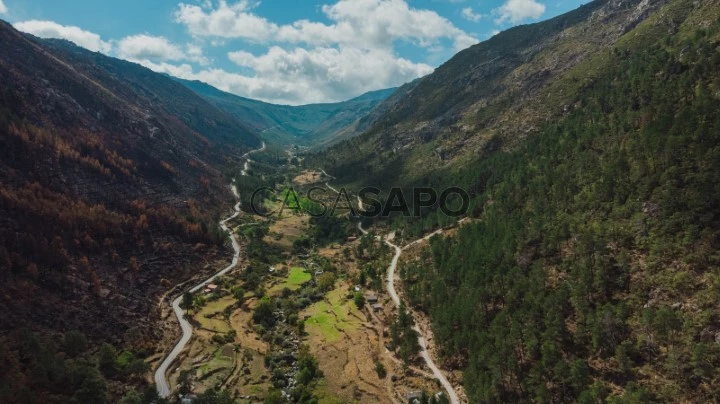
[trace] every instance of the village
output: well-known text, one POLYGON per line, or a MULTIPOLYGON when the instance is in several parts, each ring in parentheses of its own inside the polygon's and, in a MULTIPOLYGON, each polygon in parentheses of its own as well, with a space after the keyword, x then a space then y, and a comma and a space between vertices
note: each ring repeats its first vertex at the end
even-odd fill
MULTIPOLYGON (((394 329, 398 312, 384 288, 384 276, 392 255, 389 247, 373 235, 359 234, 353 223, 343 219, 331 225, 345 227, 334 240, 307 240, 307 234, 316 234, 319 225, 307 214, 291 213, 279 217, 261 218, 243 212, 227 224, 241 243, 240 265, 237 269, 208 283, 200 290, 185 299, 185 316, 193 326, 193 339, 168 373, 170 388, 178 393, 189 403, 200 394, 214 389, 228 391, 241 402, 286 402, 307 391, 325 403, 419 402, 424 397, 443 399, 432 374, 423 369, 418 358, 402 358, 394 329), (308 378, 308 362, 312 371, 313 377, 308 378)), ((293 183, 299 187, 312 185, 299 180, 293 183)))

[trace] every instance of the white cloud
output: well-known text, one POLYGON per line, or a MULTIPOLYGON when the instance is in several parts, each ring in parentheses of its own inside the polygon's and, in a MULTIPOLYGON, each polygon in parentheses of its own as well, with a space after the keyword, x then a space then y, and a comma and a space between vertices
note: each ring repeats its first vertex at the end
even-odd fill
POLYGON ((186 0, 176 8, 174 18, 196 39, 186 44, 174 43, 165 37, 146 34, 133 35, 111 42, 104 42, 98 35, 73 27, 67 27, 48 21, 30 21, 19 24, 19 28, 40 36, 67 38, 91 50, 99 50, 143 65, 153 70, 186 79, 203 81, 219 88, 239 95, 276 103, 297 104, 345 100, 368 91, 397 86, 433 72, 433 68, 426 63, 411 61, 398 55, 395 48, 401 43, 423 48, 426 61, 442 61, 450 50, 460 50, 477 43, 477 39, 434 11, 410 7, 407 0, 334 0, 318 9, 325 17, 323 22, 303 20, 284 25, 275 23, 255 14, 256 0, 186 0), (265 45, 266 50, 254 54, 243 51, 230 52, 227 57, 239 67, 227 70, 209 67, 210 62, 199 45, 229 46, 237 39, 265 45))
POLYGON ((147 62, 152 66, 158 66, 158 62, 177 61, 188 61, 197 63, 204 66, 209 64, 209 60, 204 56, 202 48, 194 44, 189 44, 185 45, 184 50, 181 46, 174 44, 164 37, 139 34, 124 38, 117 43, 116 56, 124 59, 143 64, 147 62))
POLYGON ((432 47, 442 38, 452 39, 456 51, 466 47, 468 43, 477 43, 475 39, 432 10, 410 8, 405 0, 341 0, 332 5, 323 5, 322 12, 334 23, 329 25, 302 20, 288 26, 282 26, 277 36, 280 41, 293 42, 303 42, 314 45, 338 44, 363 48, 376 47, 391 47, 396 40, 412 41, 423 47, 432 47))
POLYGON ((192 35, 225 38, 242 38, 258 42, 306 43, 313 46, 326 46, 337 45, 363 48, 392 47, 395 41, 402 40, 411 41, 422 47, 432 47, 439 39, 451 39, 456 51, 478 42, 475 38, 458 28, 447 19, 430 10, 411 8, 405 0, 340 0, 331 5, 324 5, 321 10, 332 23, 328 24, 306 20, 300 20, 288 25, 280 26, 252 13, 253 4, 248 0, 241 0, 230 6, 226 0, 221 0, 215 9, 194 5, 180 4, 175 15, 177 22, 184 24, 192 35))
POLYGON ((173 44, 164 37, 152 36, 143 34, 129 36, 117 42, 117 55, 122 58, 135 60, 142 59, 168 61, 178 61, 186 58, 185 53, 177 46, 173 44))
POLYGON ((544 13, 546 8, 544 4, 540 3, 535 0, 507 0, 502 6, 494 10, 494 13, 500 16, 494 21, 499 24, 507 22, 514 24, 521 22, 528 19, 537 19, 544 13))
POLYGON ((203 6, 192 5, 181 3, 175 13, 176 21, 185 25, 193 36, 210 36, 226 38, 243 38, 256 41, 268 41, 277 31, 279 26, 251 13, 252 4, 247 0, 242 0, 230 6, 226 0, 220 0, 218 8, 204 11, 213 5, 207 1, 203 6))
POLYGON ((375 89, 396 86, 433 72, 433 68, 424 64, 417 64, 381 49, 366 50, 355 48, 330 48, 320 47, 308 50, 299 47, 289 51, 278 47, 271 47, 265 55, 255 56, 246 52, 233 52, 228 55, 231 60, 240 66, 251 68, 255 73, 248 89, 237 89, 246 91, 251 96, 263 99, 276 99, 280 98, 289 103, 318 102, 328 100, 339 101, 375 89))
POLYGON ((394 49, 398 42, 408 43, 424 48, 429 57, 447 50, 448 46, 457 51, 478 43, 477 39, 457 27, 449 20, 430 10, 411 8, 405 0, 339 0, 320 8, 328 22, 300 20, 284 25, 278 25, 254 14, 253 9, 257 3, 251 0, 239 0, 233 3, 226 0, 215 2, 205 1, 200 5, 180 4, 175 14, 176 21, 185 25, 190 34, 198 38, 206 37, 211 41, 230 41, 235 38, 272 45, 265 53, 258 56, 244 51, 230 52, 227 57, 241 68, 242 74, 218 69, 206 69, 192 73, 182 66, 144 63, 149 67, 171 74, 181 74, 183 78, 200 80, 233 93, 270 102, 295 104, 344 100, 367 91, 399 85, 432 72, 432 67, 424 63, 416 63, 398 56, 394 49))
POLYGON ((137 60, 133 62, 135 62, 157 72, 164 73, 180 78, 194 79, 193 72, 193 68, 191 65, 187 64, 176 65, 165 62, 154 62, 147 60, 137 60))
POLYGON ((425 64, 412 62, 381 49, 365 50, 353 48, 316 48, 308 50, 299 47, 289 51, 278 47, 271 47, 266 53, 258 56, 242 51, 228 53, 229 59, 239 66, 253 70, 253 74, 246 75, 219 69, 205 69, 195 72, 189 64, 177 65, 144 61, 139 62, 153 70, 189 80, 199 80, 229 92, 252 98, 275 103, 296 105, 317 102, 341 101, 372 90, 397 86, 432 72, 433 68, 425 64))
POLYGON ((29 33, 42 38, 56 38, 69 40, 80 46, 93 51, 108 53, 112 50, 112 43, 103 41, 99 35, 74 26, 66 26, 50 21, 29 20, 23 22, 15 23, 14 27, 23 32, 29 33))
POLYGON ((3 4, 3 0, 0 0, 0 14, 4 14, 8 12, 8 10, 4 3, 3 4))
POLYGON ((461 10, 461 16, 467 20, 470 21, 474 22, 478 22, 483 16, 479 13, 475 13, 473 9, 470 7, 466 7, 461 10))
POLYGON ((203 65, 207 65, 211 62, 205 57, 203 53, 203 49, 199 46, 194 44, 187 44, 185 54, 186 52, 186 59, 197 63, 203 65))

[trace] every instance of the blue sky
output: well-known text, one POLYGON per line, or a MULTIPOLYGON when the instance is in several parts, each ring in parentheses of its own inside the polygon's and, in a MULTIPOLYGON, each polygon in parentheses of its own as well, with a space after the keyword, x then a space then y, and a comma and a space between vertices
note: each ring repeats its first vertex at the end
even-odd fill
POLYGON ((239 95, 276 103, 295 104, 338 101, 350 98, 371 90, 396 86, 427 74, 461 50, 515 25, 536 22, 561 14, 579 6, 583 2, 576 0, 561 0, 550 3, 546 0, 185 0, 66 0, 0 0, 0 18, 7 20, 20 30, 40 36, 65 38, 89 49, 142 64, 154 70, 189 79, 197 79, 239 95))

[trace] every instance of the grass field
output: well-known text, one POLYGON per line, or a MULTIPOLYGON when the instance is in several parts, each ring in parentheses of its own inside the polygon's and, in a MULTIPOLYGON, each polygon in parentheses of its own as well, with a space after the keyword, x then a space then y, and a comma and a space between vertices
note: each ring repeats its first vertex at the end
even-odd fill
POLYGON ((225 346, 216 349, 210 360, 198 368, 197 372, 198 377, 203 383, 204 387, 211 387, 215 385, 226 378, 233 369, 235 358, 235 354, 230 346, 225 346))
POLYGON ((353 301, 346 298, 344 289, 338 288, 327 294, 326 300, 321 301, 314 304, 307 309, 305 314, 310 316, 305 323, 306 331, 312 335, 314 334, 328 342, 334 342, 339 340, 343 337, 341 331, 347 332, 357 328, 362 322, 355 316, 362 317, 362 315, 358 310, 353 301))
POLYGON ((270 294, 276 294, 281 292, 285 288, 292 290, 297 290, 304 284, 312 279, 312 275, 304 268, 300 267, 291 268, 285 281, 274 286, 269 290, 270 294))
POLYGON ((237 302, 232 296, 227 296, 215 301, 208 302, 205 306, 200 309, 198 313, 194 315, 194 319, 200 323, 203 328, 221 333, 229 332, 231 328, 229 322, 223 319, 221 314, 215 314, 221 312, 226 308, 237 302), (214 318, 208 318, 205 316, 211 316, 214 318))

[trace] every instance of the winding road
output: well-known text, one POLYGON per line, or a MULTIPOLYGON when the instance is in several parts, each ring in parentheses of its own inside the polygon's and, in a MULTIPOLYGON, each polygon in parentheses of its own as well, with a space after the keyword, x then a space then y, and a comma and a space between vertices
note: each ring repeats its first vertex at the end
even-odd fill
MULTIPOLYGON (((421 348, 420 354, 428 367, 432 372, 436 379, 440 381, 447 394, 451 404, 461 404, 460 398, 450 382, 435 363, 427 348, 427 342, 420 329, 416 324, 413 328, 418 334, 418 341, 421 348)), ((396 251, 387 270, 387 280, 386 287, 389 294, 396 307, 399 308, 400 304, 400 298, 395 287, 395 274, 398 262, 403 250, 429 239, 435 235, 442 233, 442 228, 420 239, 414 241, 401 248, 385 238, 384 242, 396 251)), ((361 198, 357 195, 358 206, 361 211, 365 209, 361 198)), ((362 222, 358 222, 358 230, 363 234, 369 234, 362 226, 362 222)), ((326 181, 325 185, 334 192, 339 192, 326 181)), ((327 176, 333 178, 323 170, 320 170, 327 176)))
MULTIPOLYGON (((263 142, 261 148, 259 149, 252 150, 243 155, 242 158, 246 158, 246 160, 244 163, 243 168, 241 171, 241 175, 243 176, 247 176, 247 172, 249 169, 249 165, 252 161, 248 158, 247 158, 250 154, 263 151, 265 150, 266 146, 265 142, 263 142)), ((239 199, 239 195, 235 195, 238 197, 239 199)))
MULTIPOLYGON (((418 341, 421 348, 420 356, 422 357, 428 367, 432 372, 436 379, 438 379, 447 393, 451 404, 460 404, 461 402, 456 391, 440 369, 436 365, 427 348, 427 342, 418 326, 416 325, 412 327, 418 334, 418 341)), ((412 242, 402 248, 385 239, 384 242, 389 246, 394 248, 395 252, 387 271, 387 282, 386 287, 388 292, 396 307, 400 308, 400 299, 395 287, 395 274, 398 262, 403 250, 416 244, 426 240, 437 234, 443 233, 441 229, 421 239, 412 242)), ((364 235, 369 233, 362 227, 362 223, 358 221, 358 228, 364 235)))
MULTIPOLYGON (((165 358, 155 372, 154 379, 159 396, 165 398, 170 394, 170 388, 166 375, 169 368, 188 343, 192 336, 192 326, 185 318, 184 311, 180 306, 182 300, 183 294, 181 294, 172 301, 173 311, 180 325, 182 332, 182 336, 172 350, 165 358)), ((228 228, 227 223, 238 216, 240 212, 240 201, 234 207, 234 213, 228 217, 219 222, 220 226, 224 231, 229 232, 234 253, 231 264, 195 286, 187 291, 191 293, 195 293, 200 290, 213 281, 216 277, 224 275, 236 267, 239 260, 240 246, 232 231, 228 228)), ((240 158, 246 159, 250 154, 266 150, 264 141, 261 148, 249 151, 240 158)), ((236 186, 233 184, 230 189, 238 200, 240 196, 236 186)), ((243 172, 247 169, 247 161, 244 169, 243 172)))

